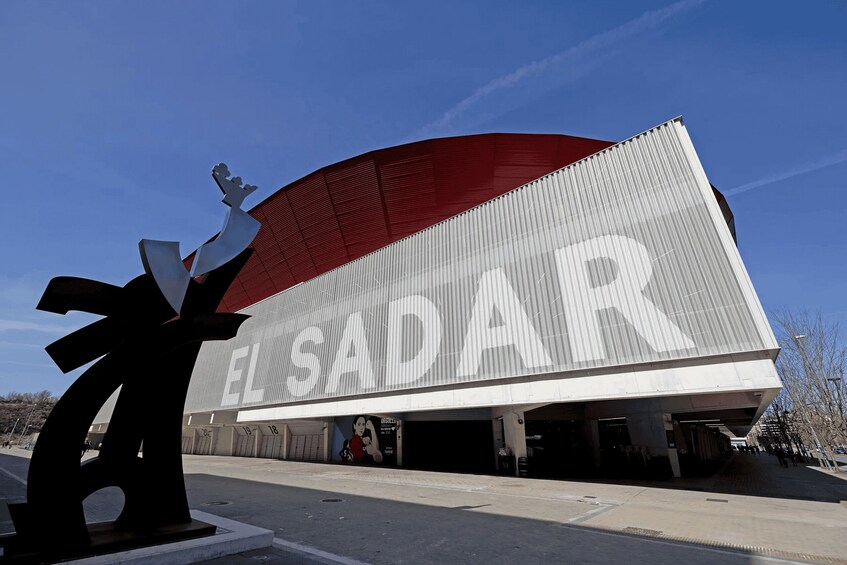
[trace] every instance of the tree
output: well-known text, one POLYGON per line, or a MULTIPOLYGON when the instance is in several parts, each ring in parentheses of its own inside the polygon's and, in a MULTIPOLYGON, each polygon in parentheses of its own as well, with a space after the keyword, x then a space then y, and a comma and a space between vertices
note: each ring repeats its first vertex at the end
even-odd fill
POLYGON ((45 421, 58 399, 48 391, 44 390, 37 393, 26 393, 12 392, 0 397, 0 430, 3 440, 17 441, 29 434, 35 433, 40 431, 45 421))
POLYGON ((805 444, 822 448, 828 457, 832 458, 832 446, 847 443, 847 414, 845 414, 844 373, 847 350, 839 334, 839 324, 827 322, 818 314, 780 312, 775 317, 776 335, 782 349, 777 360, 777 368, 783 381, 784 388, 774 405, 783 411, 783 416, 792 420, 793 428, 805 444))

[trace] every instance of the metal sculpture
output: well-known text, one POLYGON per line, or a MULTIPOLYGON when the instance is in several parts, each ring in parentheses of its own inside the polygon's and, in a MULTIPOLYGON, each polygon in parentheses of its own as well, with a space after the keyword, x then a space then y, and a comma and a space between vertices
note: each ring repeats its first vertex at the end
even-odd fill
POLYGON ((225 195, 223 202, 231 207, 221 234, 198 251, 190 274, 179 257, 179 243, 142 240, 139 245, 145 273, 121 287, 78 277, 57 277, 50 281, 37 309, 62 314, 74 309, 106 317, 51 343, 46 349, 63 373, 100 358, 73 383, 56 405, 44 425, 34 449, 28 473, 27 502, 9 506, 17 533, 1 538, 3 560, 55 560, 212 534, 216 528, 191 519, 185 490, 181 456, 182 413, 190 377, 202 341, 233 338, 247 315, 216 312, 222 297, 253 251, 247 248, 258 231, 259 223, 240 209, 241 201, 257 187, 248 185, 242 188, 240 178, 229 179, 226 165, 215 166, 212 174, 225 195), (120 487, 126 500, 122 512, 113 523, 86 524, 82 501, 93 492, 109 486, 120 487), (118 388, 122 387, 98 456, 80 465, 80 449, 97 412, 118 388), (207 273, 201 281, 192 278, 207 273), (144 416, 155 410, 155 418, 144 416))
POLYGON ((222 202, 229 207, 222 231, 216 238, 200 247, 195 254, 190 274, 184 268, 179 251, 179 243, 144 239, 139 244, 142 259, 146 273, 154 278, 162 293, 176 312, 180 312, 183 300, 190 279, 208 273, 233 259, 252 242, 259 230, 261 224, 240 208, 244 199, 258 188, 253 185, 243 185, 240 177, 228 178, 230 174, 226 165, 221 163, 213 168, 212 175, 224 195, 222 202))

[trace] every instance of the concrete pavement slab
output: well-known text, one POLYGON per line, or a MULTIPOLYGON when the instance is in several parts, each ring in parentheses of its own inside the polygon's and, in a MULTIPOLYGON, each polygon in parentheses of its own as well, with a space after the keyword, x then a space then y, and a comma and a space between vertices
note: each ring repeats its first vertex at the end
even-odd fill
MULTIPOLYGON (((246 553, 236 559, 305 563, 463 563, 610 562, 654 563, 684 560, 690 565, 697 563, 759 563, 792 562, 847 563, 847 505, 847 482, 840 476, 805 467, 780 468, 775 459, 762 455, 736 454, 723 470, 713 477, 656 482, 565 481, 441 473, 372 467, 356 467, 250 458, 184 456, 186 482, 192 507, 275 531, 277 545, 268 551, 246 553)), ((0 458, 0 467, 19 475, 27 460, 23 457, 0 458)), ((15 480, 0 472, 0 495, 15 480)), ((120 498, 103 501, 101 511, 119 507, 120 498)))
POLYGON ((595 482, 524 480, 502 477, 462 475, 376 468, 350 468, 286 462, 284 473, 274 473, 265 463, 250 461, 233 469, 225 460, 213 472, 229 476, 351 495, 378 497, 385 500, 463 509, 474 512, 533 519, 624 533, 639 533, 664 539, 687 541, 821 562, 847 562, 847 513, 839 501, 847 498, 847 482, 840 476, 820 473, 804 466, 781 469, 775 459, 762 455, 739 454, 717 476, 666 483, 614 484, 595 482))

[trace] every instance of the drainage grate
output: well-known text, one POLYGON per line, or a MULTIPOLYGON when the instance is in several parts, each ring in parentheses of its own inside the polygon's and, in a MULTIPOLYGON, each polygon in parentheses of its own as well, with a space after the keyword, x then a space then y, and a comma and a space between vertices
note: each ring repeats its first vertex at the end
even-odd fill
POLYGON ((662 535, 662 531, 655 530, 643 528, 633 527, 624 527, 623 531, 630 534, 640 535, 641 536, 658 537, 662 535))
POLYGON ((232 503, 229 501, 211 501, 201 504, 204 506, 219 506, 228 505, 232 503))
POLYGON ((338 498, 325 498, 327 499, 322 499, 321 502, 328 503, 332 503, 343 502, 343 500, 338 498))
POLYGON ((715 502, 728 503, 728 500, 726 499, 708 498, 707 497, 706 501, 715 502))

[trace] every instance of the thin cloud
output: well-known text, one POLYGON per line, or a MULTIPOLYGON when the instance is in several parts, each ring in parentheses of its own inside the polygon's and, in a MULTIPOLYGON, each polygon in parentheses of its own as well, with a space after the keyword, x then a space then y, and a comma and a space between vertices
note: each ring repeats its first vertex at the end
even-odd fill
POLYGON ((44 346, 40 344, 28 343, 13 342, 7 341, 0 341, 0 348, 13 349, 42 349, 44 346))
POLYGON ((9 331, 33 331, 47 333, 52 333, 61 334, 68 333, 74 330, 62 325, 4 319, 0 319, 0 332, 9 331))
POLYGON ((530 63, 494 80, 479 88, 469 96, 447 111, 437 120, 421 128, 420 134, 424 135, 451 127, 456 120, 481 101, 496 92, 513 87, 528 78, 540 75, 566 62, 576 62, 584 60, 586 56, 601 50, 618 44, 639 34, 655 28, 674 16, 702 4, 706 0, 684 0, 661 9, 647 12, 638 17, 610 30, 597 34, 564 51, 541 60, 530 63))
POLYGON ((732 196, 794 177, 798 176, 829 167, 847 161, 847 148, 838 153, 825 158, 818 160, 772 175, 767 176, 757 180, 722 192, 726 196, 732 196))

